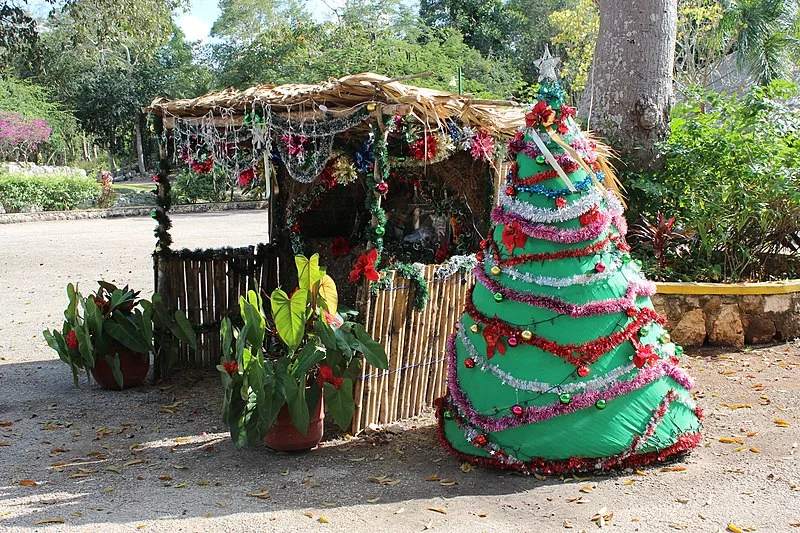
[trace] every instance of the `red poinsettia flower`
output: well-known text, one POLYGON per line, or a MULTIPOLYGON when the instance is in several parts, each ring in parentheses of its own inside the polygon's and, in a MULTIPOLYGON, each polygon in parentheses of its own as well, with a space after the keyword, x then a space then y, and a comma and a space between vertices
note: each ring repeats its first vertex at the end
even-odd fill
POLYGON ((368 281, 376 281, 380 278, 374 266, 378 256, 377 249, 374 248, 367 253, 363 254, 359 257, 350 274, 350 279, 351 283, 359 282, 363 274, 368 281))
POLYGON ((72 350, 76 350, 79 346, 79 342, 76 334, 74 330, 70 330, 66 336, 65 339, 67 346, 72 350))
POLYGON ((565 104, 561 104, 559 111, 560 115, 558 121, 558 132, 562 134, 568 133, 569 127, 567 121, 569 117, 576 117, 576 109, 565 104))
POLYGON ((319 370, 316 380, 317 385, 322 389, 325 383, 331 383, 336 389, 340 389, 343 379, 344 378, 338 377, 334 377, 333 370, 330 366, 326 365, 322 365, 319 370))
POLYGON ((654 351, 653 346, 648 344, 649 345, 640 345, 637 349, 633 359, 634 364, 638 368, 643 368, 647 363, 652 365, 660 359, 654 351))
POLYGON ((238 362, 236 361, 223 361, 221 364, 225 370, 229 375, 233 375, 234 373, 238 372, 238 362))
POLYGON ((525 246, 527 239, 527 235, 522 230, 518 222, 515 222, 510 225, 504 226, 501 242, 505 245, 507 252, 510 253, 517 247, 521 248, 525 246))
POLYGON ((331 245, 331 255, 335 257, 340 257, 345 256, 349 254, 353 246, 351 242, 347 239, 343 237, 333 237, 331 245))
POLYGON ((525 117, 527 127, 531 127, 540 124, 545 127, 552 125, 555 120, 556 112, 548 105, 546 101, 542 100, 537 103, 525 117))

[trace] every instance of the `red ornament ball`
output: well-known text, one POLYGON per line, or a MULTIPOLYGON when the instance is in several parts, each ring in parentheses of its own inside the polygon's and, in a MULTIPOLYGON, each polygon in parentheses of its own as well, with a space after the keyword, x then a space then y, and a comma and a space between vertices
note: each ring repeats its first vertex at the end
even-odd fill
POLYGON ((583 365, 583 366, 578 367, 577 372, 580 377, 585 377, 589 375, 590 373, 590 368, 587 366, 583 365))
POLYGON ((505 192, 507 196, 511 196, 512 197, 516 195, 516 188, 515 188, 512 186, 508 186, 505 188, 505 192))
POLYGON ((562 197, 559 197, 555 199, 555 203, 558 208, 562 208, 566 207, 567 203, 566 199, 562 197))
POLYGON ((604 263, 602 262, 598 262, 595 266, 595 270, 599 273, 601 273, 605 271, 606 267, 604 263))
POLYGON ((511 410, 514 415, 517 416, 521 416, 524 412, 522 406, 518 405, 514 405, 511 410))
POLYGON ((475 367, 475 362, 473 358, 466 358, 464 362, 465 367, 471 369, 475 367))
POLYGON ((626 309, 626 313, 628 317, 634 317, 637 315, 638 311, 635 307, 630 307, 626 309))
POLYGON ((510 347, 516 347, 518 344, 518 339, 515 337, 510 337, 507 342, 510 347))
POLYGON ((381 181, 376 185, 376 189, 379 193, 383 194, 387 192, 389 188, 389 186, 385 181, 381 181))
POLYGON ((482 435, 479 435, 474 438, 473 443, 475 446, 482 447, 486 446, 488 442, 488 437, 487 439, 486 435, 480 434, 482 435))
POLYGON ((484 259, 484 253, 482 252, 477 252, 476 255, 476 260, 480 262, 482 262, 484 259))

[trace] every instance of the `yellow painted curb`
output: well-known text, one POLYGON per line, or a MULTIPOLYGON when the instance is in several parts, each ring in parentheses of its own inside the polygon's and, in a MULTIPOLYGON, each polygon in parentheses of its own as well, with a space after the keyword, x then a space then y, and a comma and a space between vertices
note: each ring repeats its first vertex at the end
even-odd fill
POLYGON ((657 293, 662 294, 718 295, 766 295, 800 293, 800 279, 777 282, 744 283, 728 284, 716 283, 668 282, 656 282, 657 293))

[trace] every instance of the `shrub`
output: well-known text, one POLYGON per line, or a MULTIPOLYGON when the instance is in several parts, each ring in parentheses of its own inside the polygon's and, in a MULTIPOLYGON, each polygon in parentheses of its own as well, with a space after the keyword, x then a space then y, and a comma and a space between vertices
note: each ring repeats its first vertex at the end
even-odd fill
POLYGON ((98 200, 101 193, 101 185, 88 178, 63 177, 59 176, 35 177, 0 174, 0 202, 8 212, 17 212, 26 207, 36 206, 44 211, 57 210, 67 210, 89 206, 98 200))
MULTIPOLYGON (((784 104, 788 98, 797 94, 797 86, 784 82, 776 82, 766 87, 755 87, 742 96, 726 95, 698 89, 691 90, 686 101, 673 110, 670 138, 666 144, 666 169, 662 172, 632 180, 631 202, 633 209, 649 220, 656 220, 659 210, 669 217, 675 216, 689 250, 681 257, 667 250, 667 263, 677 279, 722 281, 763 280, 798 276, 798 252, 792 248, 800 231, 800 113, 784 104)), ((646 256, 652 257, 652 243, 640 243, 647 251, 646 256)), ((650 262, 656 276, 664 268, 650 262)))
POLYGON ((199 201, 218 202, 224 199, 226 190, 226 179, 224 175, 221 171, 213 171, 209 173, 198 174, 192 171, 184 171, 179 172, 172 183, 172 189, 173 201, 176 203, 196 203, 199 201))

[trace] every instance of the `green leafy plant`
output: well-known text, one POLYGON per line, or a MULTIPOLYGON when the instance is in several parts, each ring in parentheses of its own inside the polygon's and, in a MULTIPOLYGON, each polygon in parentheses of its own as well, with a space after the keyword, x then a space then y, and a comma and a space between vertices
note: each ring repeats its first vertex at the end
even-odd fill
POLYGON ((226 192, 226 185, 224 172, 220 169, 209 172, 199 174, 195 172, 187 170, 179 172, 176 177, 172 189, 173 201, 178 204, 189 203, 196 203, 204 201, 211 202, 218 202, 224 199, 226 192))
POLYGON ((36 206, 44 211, 57 210, 69 210, 88 206, 99 199, 101 194, 101 185, 91 179, 84 178, 55 176, 41 177, 35 177, 16 175, 0 174, 0 202, 8 212, 17 212, 26 207, 36 206))
POLYGON ((660 211, 674 215, 687 240, 688 250, 673 265, 675 278, 681 280, 734 282, 744 280, 765 280, 799 276, 798 251, 790 249, 793 237, 800 233, 800 115, 787 104, 787 99, 797 95, 797 86, 784 82, 775 82, 765 87, 754 87, 742 95, 728 95, 697 89, 687 93, 685 102, 674 109, 669 140, 664 147, 667 165, 663 172, 639 177, 631 182, 631 209, 652 221, 660 211))
POLYGON ((310 258, 295 256, 299 286, 291 295, 280 289, 274 290, 270 297, 270 317, 265 313, 262 298, 252 290, 239 299, 243 327, 235 331, 229 318, 224 319, 221 326, 222 360, 218 368, 224 389, 223 418, 237 447, 262 441, 274 423, 281 408, 285 405, 295 427, 302 433, 307 433, 311 412, 323 395, 327 410, 338 426, 344 430, 350 425, 355 409, 353 387, 361 368, 362 360, 377 368, 388 369, 388 364, 384 348, 372 338, 362 325, 352 321, 355 312, 343 312, 339 307, 335 283, 319 264, 317 253, 310 258))
POLYGON ((196 336, 192 326, 182 311, 178 310, 173 314, 169 314, 159 294, 153 294, 151 301, 137 298, 140 293, 127 288, 120 289, 110 283, 99 281, 99 290, 85 298, 72 283, 67 285, 68 305, 64 313, 65 319, 61 330, 44 330, 43 335, 48 344, 71 369, 76 386, 79 386, 79 373, 86 370, 87 379, 97 360, 102 357, 110 366, 115 379, 121 388, 123 381, 120 365, 119 356, 115 351, 119 345, 147 357, 152 351, 156 358, 160 358, 165 369, 169 369, 177 362, 178 352, 177 339, 196 350, 196 336))

